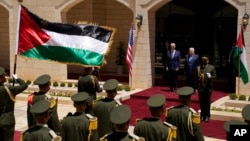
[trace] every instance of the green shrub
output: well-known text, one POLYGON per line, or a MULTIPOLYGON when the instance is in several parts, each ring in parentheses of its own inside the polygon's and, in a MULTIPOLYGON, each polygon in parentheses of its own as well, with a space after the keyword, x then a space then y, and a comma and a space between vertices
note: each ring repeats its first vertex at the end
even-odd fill
POLYGON ((13 83, 13 79, 11 78, 9 78, 8 81, 8 83, 13 83))
POLYGON ((26 84, 30 85, 31 84, 31 80, 27 80, 26 83, 26 84))
POLYGON ((68 85, 68 87, 72 87, 73 85, 73 83, 69 82, 68 85))
POLYGON ((58 87, 58 82, 56 80, 54 83, 53 81, 53 86, 56 87, 58 87))
POLYGON ((250 101, 250 95, 248 98, 248 101, 250 101))
POLYGON ((236 100, 237 99, 237 95, 235 93, 231 93, 229 96, 231 100, 236 100))
POLYGON ((122 91, 123 90, 123 86, 122 85, 118 85, 117 87, 117 91, 122 91))
POLYGON ((73 84, 76 86, 74 87, 78 87, 78 83, 73 84))
POLYGON ((239 100, 244 101, 246 100, 246 95, 240 95, 239 98, 239 100))
POLYGON ((129 86, 126 85, 124 88, 125 91, 130 91, 131 90, 129 86))
POLYGON ((65 83, 63 82, 61 82, 60 85, 60 87, 65 87, 65 83))

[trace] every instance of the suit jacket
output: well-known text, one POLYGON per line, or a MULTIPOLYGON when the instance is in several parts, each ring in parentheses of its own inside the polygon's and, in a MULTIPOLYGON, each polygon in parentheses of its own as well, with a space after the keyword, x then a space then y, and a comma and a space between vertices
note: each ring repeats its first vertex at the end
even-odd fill
POLYGON ((180 51, 175 50, 175 52, 172 58, 171 51, 170 49, 167 53, 166 62, 166 67, 170 70, 176 70, 178 68, 179 70, 180 66, 180 62, 181 58, 180 51))
POLYGON ((199 55, 196 54, 192 55, 191 59, 189 61, 190 56, 188 53, 185 57, 185 61, 184 68, 186 74, 189 74, 194 75, 196 71, 196 68, 199 64, 199 55))

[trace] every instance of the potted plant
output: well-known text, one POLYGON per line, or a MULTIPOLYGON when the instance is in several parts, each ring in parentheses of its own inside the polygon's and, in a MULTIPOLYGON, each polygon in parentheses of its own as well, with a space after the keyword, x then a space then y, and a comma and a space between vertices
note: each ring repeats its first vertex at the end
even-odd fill
POLYGON ((125 63, 125 54, 123 41, 122 43, 120 40, 119 44, 116 49, 117 49, 116 63, 117 65, 117 74, 123 74, 123 67, 125 63))

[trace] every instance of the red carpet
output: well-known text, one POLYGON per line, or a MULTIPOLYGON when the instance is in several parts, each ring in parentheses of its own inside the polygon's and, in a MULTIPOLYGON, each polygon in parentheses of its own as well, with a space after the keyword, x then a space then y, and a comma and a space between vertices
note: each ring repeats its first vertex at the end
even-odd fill
MULTIPOLYGON (((151 95, 156 94, 160 94, 158 93, 165 95, 167 101, 166 103, 166 107, 174 106, 178 105, 178 96, 177 94, 168 92, 168 88, 166 87, 155 86, 153 87, 145 90, 132 95, 130 99, 123 101, 123 104, 129 105, 132 110, 132 116, 130 124, 135 126, 136 119, 146 117, 150 115, 146 102, 146 101, 151 95)), ((202 125, 202 129, 204 136, 205 136, 222 139, 226 139, 226 135, 224 130, 223 127, 224 121, 211 120, 210 122, 206 123, 202 122, 201 127, 202 125)), ((199 105, 198 94, 194 94, 191 98, 191 103, 190 107, 194 108, 195 110, 199 110, 199 105)), ((212 95, 212 102, 218 99, 227 95, 229 94, 221 91, 214 91, 212 95)), ((162 117, 162 120, 164 120, 164 117, 162 117)))

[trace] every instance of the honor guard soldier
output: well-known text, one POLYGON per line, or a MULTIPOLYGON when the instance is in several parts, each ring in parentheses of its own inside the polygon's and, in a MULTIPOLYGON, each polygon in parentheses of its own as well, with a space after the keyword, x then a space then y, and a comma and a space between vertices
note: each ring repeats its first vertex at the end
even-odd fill
POLYGON ((78 86, 78 92, 86 92, 91 96, 87 99, 88 103, 88 106, 85 112, 88 113, 93 114, 92 108, 91 105, 94 100, 96 100, 97 95, 96 93, 102 92, 103 89, 100 87, 98 78, 93 74, 92 73, 92 72, 94 68, 92 67, 88 67, 84 68, 84 74, 79 77, 78 79, 78 83, 77 88, 78 86))
POLYGON ((242 116, 245 122, 249 125, 250 125, 250 104, 248 104, 244 106, 242 110, 242 116))
POLYGON ((4 83, 6 82, 5 73, 5 69, 2 67, 0 67, 0 140, 3 141, 12 141, 14 136, 15 124, 14 110, 15 104, 15 99, 16 95, 17 95, 25 90, 28 86, 25 82, 25 81, 19 78, 17 78, 17 75, 13 75, 14 80, 12 81, 16 81, 19 85, 13 86, 5 86, 4 83))
POLYGON ((97 118, 89 114, 85 114, 85 111, 87 107, 87 99, 89 96, 89 94, 85 92, 81 92, 74 94, 71 98, 71 99, 74 103, 74 108, 75 106, 76 111, 74 114, 70 113, 62 120, 62 127, 64 131, 64 135, 63 140, 66 141, 98 141, 97 126, 97 118))
POLYGON ((189 107, 190 100, 191 96, 194 92, 194 90, 192 87, 186 86, 185 87, 179 88, 177 92, 177 93, 179 96, 180 105, 174 107, 170 107, 166 112, 166 121, 176 126, 177 128, 177 134, 176 141, 204 141, 204 138, 201 130, 200 123, 200 115, 194 109, 190 108, 189 107))
POLYGON ((46 100, 42 100, 36 103, 29 109, 32 114, 33 112, 36 123, 36 124, 27 130, 23 133, 22 134, 20 139, 22 140, 20 141, 61 141, 62 139, 61 137, 56 135, 56 134, 53 130, 48 127, 47 123, 50 117, 50 102, 46 100))
POLYGON ((39 76, 34 82, 35 85, 38 85, 39 89, 39 91, 33 93, 28 96, 27 109, 27 114, 28 126, 29 128, 35 125, 35 121, 33 116, 29 109, 37 102, 42 100, 46 100, 50 102, 50 108, 51 112, 50 119, 48 122, 48 126, 53 130, 59 135, 62 135, 62 130, 60 122, 58 117, 57 108, 57 99, 53 98, 55 97, 50 96, 49 92, 51 83, 50 80, 51 79, 50 75, 46 74, 39 76))
POLYGON ((106 90, 107 97, 97 100, 93 102, 92 107, 94 114, 98 119, 98 132, 99 138, 105 135, 105 134, 113 132, 113 125, 110 120, 110 114, 112 110, 113 109, 122 103, 118 102, 120 101, 114 99, 117 94, 117 90, 118 82, 116 79, 110 79, 106 81, 103 86, 104 90, 106 90))
POLYGON ((151 113, 151 117, 142 119, 137 121, 137 123, 135 126, 134 130, 134 134, 135 134, 141 137, 145 138, 146 141, 175 141, 176 135, 176 127, 169 123, 165 122, 163 123, 161 119, 161 116, 164 115, 166 98, 165 97, 164 95, 160 94, 156 94, 152 96, 147 100, 147 106, 148 104, 151 113))
POLYGON ((202 64, 199 66, 197 66, 196 73, 196 87, 198 90, 198 94, 200 106, 200 110, 201 120, 207 122, 209 122, 210 118, 211 98, 213 91, 213 82, 216 77, 216 69, 214 65, 209 64, 209 59, 211 58, 207 55, 203 55, 202 58, 202 64))
POLYGON ((119 105, 118 107, 114 108, 110 114, 110 119, 111 121, 114 125, 115 130, 113 133, 107 134, 104 137, 100 138, 100 141, 144 141, 144 139, 137 136, 133 134, 128 133, 129 124, 131 116, 131 110, 128 106, 124 105, 119 105))
POLYGON ((224 124, 224 126, 223 126, 226 133, 226 137, 227 141, 235 141, 235 139, 230 139, 230 125, 246 125, 248 124, 244 122, 239 120, 228 120, 230 121, 226 121, 224 124))

